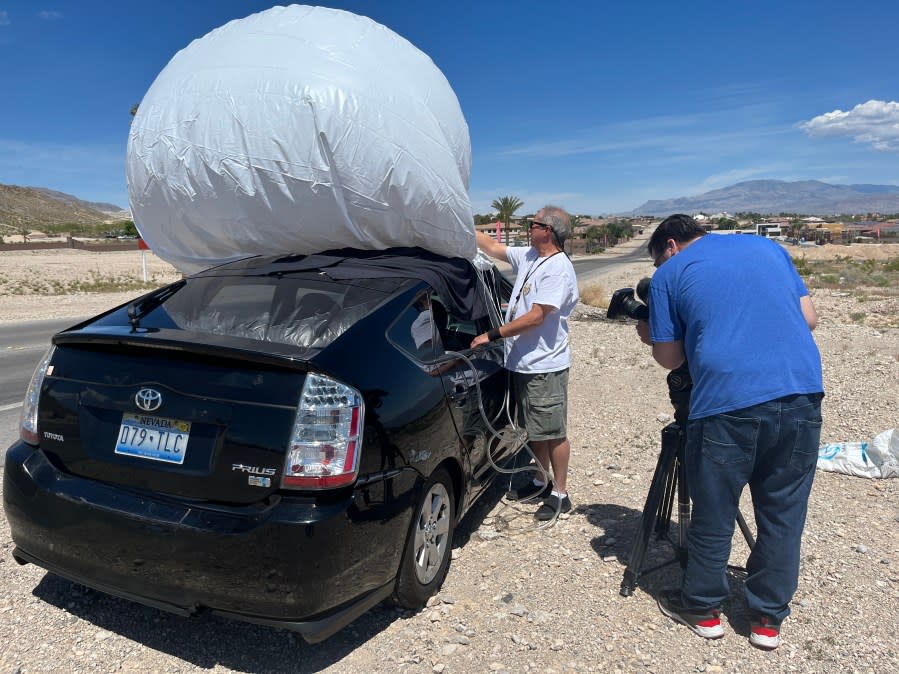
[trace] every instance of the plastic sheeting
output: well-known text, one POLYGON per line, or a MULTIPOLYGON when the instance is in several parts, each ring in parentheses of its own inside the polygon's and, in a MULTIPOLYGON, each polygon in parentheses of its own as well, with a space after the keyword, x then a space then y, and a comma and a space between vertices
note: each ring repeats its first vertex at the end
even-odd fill
POLYGON ((158 76, 140 104, 129 135, 126 165, 130 206, 140 234, 156 254, 187 273, 252 254, 311 253, 345 247, 378 250, 394 246, 421 247, 444 256, 473 258, 476 246, 468 187, 471 160, 468 128, 457 99, 445 77, 427 55, 385 27, 365 17, 334 9, 294 5, 274 8, 222 26, 177 53, 158 76))
POLYGON ((875 436, 872 441, 832 443, 822 445, 819 449, 817 468, 826 471, 843 473, 849 475, 870 478, 884 478, 899 477, 899 429, 888 429, 875 436))

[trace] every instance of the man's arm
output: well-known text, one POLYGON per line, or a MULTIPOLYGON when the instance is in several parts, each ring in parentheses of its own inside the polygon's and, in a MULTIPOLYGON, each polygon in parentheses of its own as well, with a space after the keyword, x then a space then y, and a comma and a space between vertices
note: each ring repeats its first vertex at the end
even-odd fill
POLYGON ((503 261, 508 262, 506 250, 507 246, 498 242, 491 236, 483 232, 476 232, 477 246, 489 256, 503 261))
MULTIPOLYGON (((548 315, 557 308, 550 305, 538 304, 534 304, 528 312, 503 325, 499 328, 495 330, 500 338, 509 338, 523 333, 542 324, 548 315)), ((474 338, 471 344, 471 348, 475 348, 491 341, 490 337, 490 333, 482 333, 474 338)))
POLYGON ((808 325, 810 330, 814 330, 817 324, 817 315, 816 310, 810 296, 809 295, 800 296, 800 307, 803 315, 808 325))
POLYGON ((677 341, 673 342, 665 342, 655 343, 651 346, 654 359, 661 365, 667 369, 672 370, 680 366, 684 362, 685 358, 682 341, 677 341))
POLYGON ((685 355, 682 341, 664 342, 654 343, 651 341, 648 321, 644 320, 640 320, 637 324, 637 332, 642 342, 652 346, 652 353, 655 360, 661 365, 667 369, 673 370, 681 365, 685 359, 685 355))

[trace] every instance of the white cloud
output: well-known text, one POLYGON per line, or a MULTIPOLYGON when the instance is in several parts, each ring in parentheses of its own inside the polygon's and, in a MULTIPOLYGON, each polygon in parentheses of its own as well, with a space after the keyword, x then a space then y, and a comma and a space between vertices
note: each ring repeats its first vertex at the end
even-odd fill
POLYGON ((567 137, 548 140, 537 140, 499 149, 494 154, 503 157, 518 156, 560 158, 581 155, 619 153, 626 156, 638 152, 654 152, 656 159, 698 159, 713 151, 716 155, 727 154, 738 155, 757 148, 760 142, 795 133, 795 127, 770 121, 767 105, 758 104, 737 109, 724 109, 678 115, 663 115, 607 124, 577 131, 567 137))
POLYGON ((41 10, 37 15, 40 19, 52 21, 53 20, 58 20, 63 18, 63 13, 58 11, 52 10, 41 10))
POLYGON ((867 144, 877 150, 899 152, 899 102, 889 101, 870 100, 864 103, 859 104, 849 111, 836 110, 822 114, 798 125, 812 137, 829 137, 850 136, 855 142, 867 144))
POLYGON ((11 24, 8 16, 8 12, 4 10, 0 10, 0 26, 9 25, 11 24))
POLYGON ((766 179, 770 176, 779 174, 788 167, 779 163, 774 163, 767 165, 738 168, 728 170, 708 176, 687 194, 699 194, 733 185, 733 184, 753 179, 766 179))

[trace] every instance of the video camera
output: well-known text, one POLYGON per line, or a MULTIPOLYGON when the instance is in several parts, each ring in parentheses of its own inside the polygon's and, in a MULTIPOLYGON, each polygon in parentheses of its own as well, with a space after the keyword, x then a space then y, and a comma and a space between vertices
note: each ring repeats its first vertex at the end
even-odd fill
POLYGON ((651 280, 648 276, 638 282, 636 289, 636 296, 633 288, 623 288, 616 290, 613 294, 607 310, 607 318, 611 319, 621 316, 638 320, 649 320, 648 296, 651 280))

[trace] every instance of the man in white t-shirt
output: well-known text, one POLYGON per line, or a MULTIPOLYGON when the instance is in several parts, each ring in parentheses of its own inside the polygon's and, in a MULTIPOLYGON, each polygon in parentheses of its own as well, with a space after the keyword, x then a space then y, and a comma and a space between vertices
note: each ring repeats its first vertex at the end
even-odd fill
POLYGON ((477 244, 487 255, 511 263, 516 279, 504 325, 476 337, 471 344, 472 348, 500 339, 505 340, 505 367, 511 371, 519 418, 528 432, 528 444, 547 475, 552 468, 552 480, 545 483, 538 477, 529 485, 512 493, 512 498, 523 499, 539 496, 544 501, 534 516, 539 522, 551 519, 557 511, 568 512, 572 506, 567 491, 567 476, 571 445, 567 438, 567 390, 570 361, 568 318, 580 298, 574 269, 563 248, 570 226, 570 215, 561 208, 547 205, 535 215, 530 224, 531 247, 512 247, 501 244, 485 233, 477 232, 477 244))

